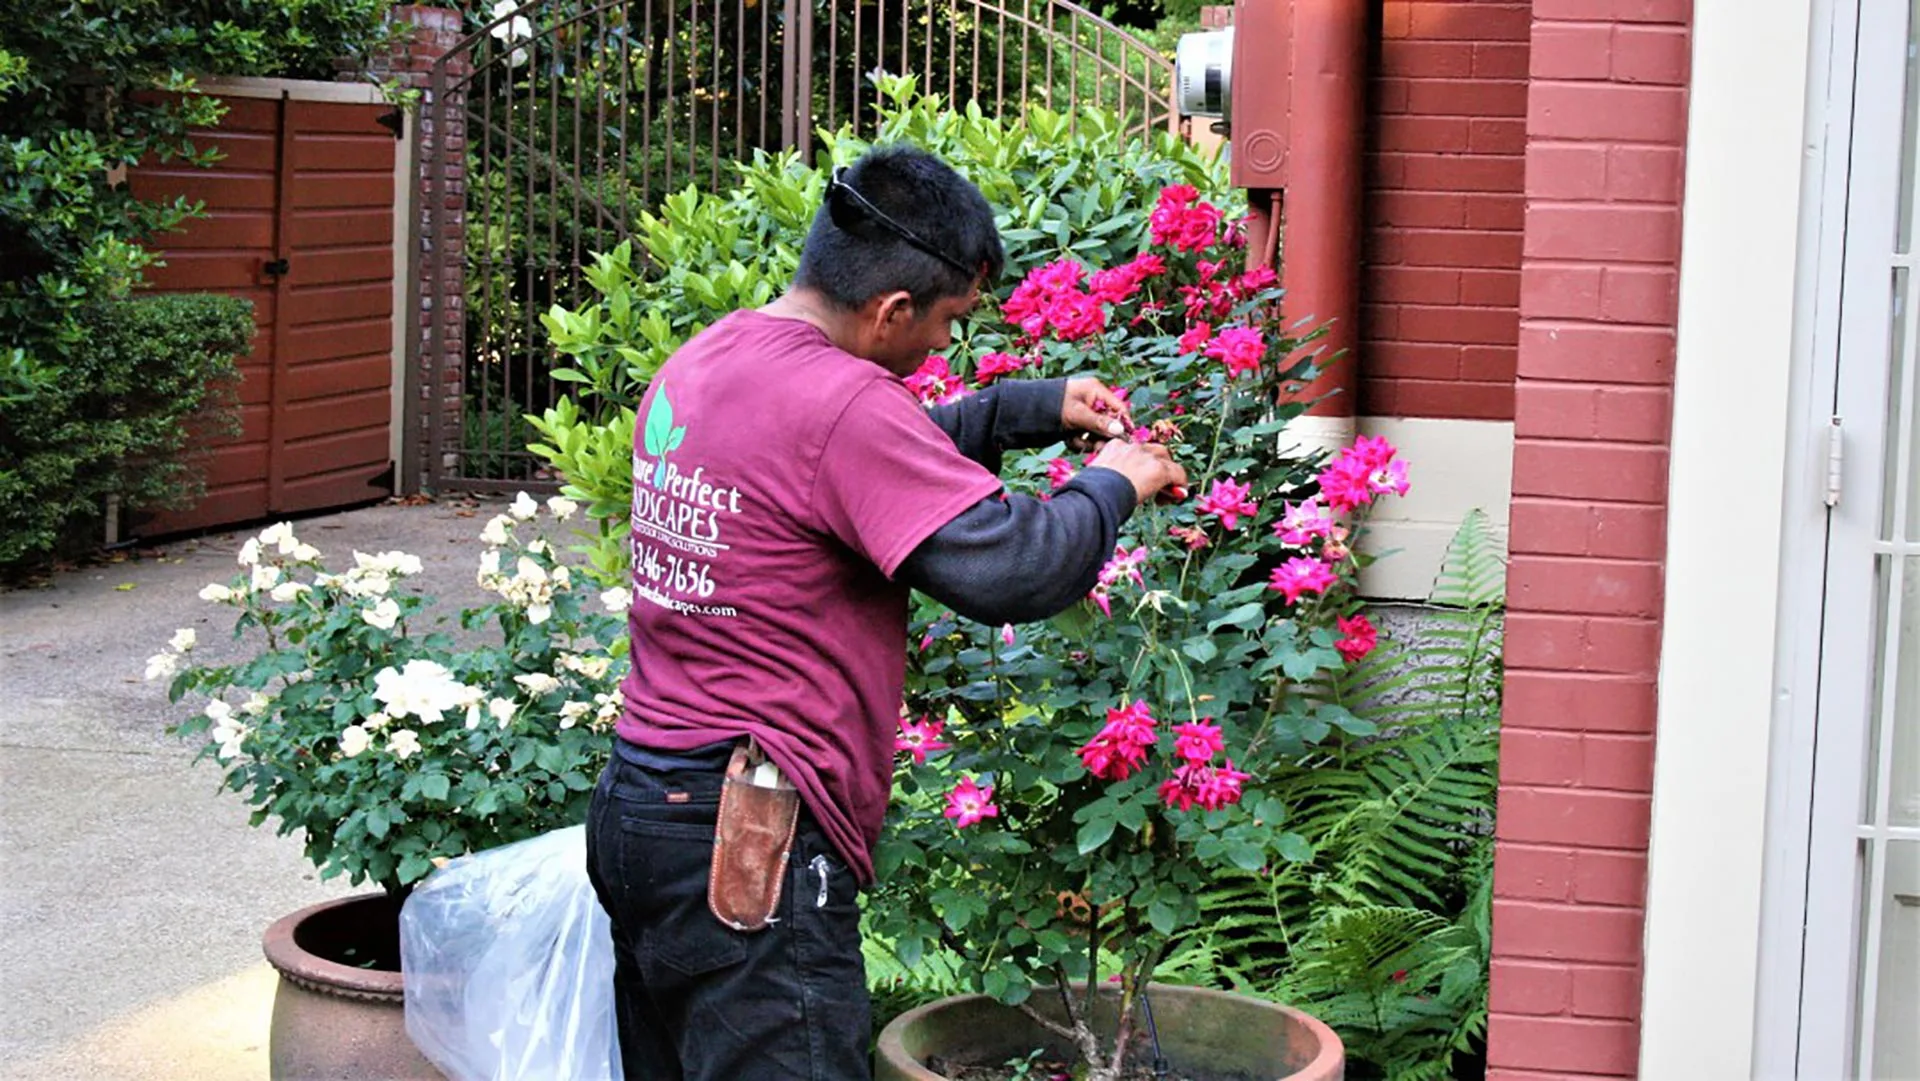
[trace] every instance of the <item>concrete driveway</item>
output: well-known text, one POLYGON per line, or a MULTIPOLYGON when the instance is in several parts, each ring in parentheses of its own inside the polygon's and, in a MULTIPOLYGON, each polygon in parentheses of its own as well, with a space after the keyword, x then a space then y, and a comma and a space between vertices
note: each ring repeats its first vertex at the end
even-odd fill
MULTIPOLYGON (((163 730, 177 715, 160 684, 143 681, 144 662, 181 626, 198 631, 198 655, 219 659, 243 652, 231 637, 230 611, 197 599, 201 586, 231 577, 240 544, 256 530, 180 542, 127 561, 63 573, 48 587, 0 593, 0 992, 0 1079, 257 1079, 266 1077, 266 1033, 275 977, 261 959, 260 936, 273 920, 300 907, 351 892, 342 882, 322 882, 303 859, 299 839, 248 826, 244 801, 218 788, 219 774, 163 730)), ((294 523, 300 538, 321 548, 332 570, 351 566, 351 551, 406 550, 424 560, 423 589, 449 607, 480 600, 474 577, 481 527, 497 507, 458 502, 416 506, 387 505, 294 523)))

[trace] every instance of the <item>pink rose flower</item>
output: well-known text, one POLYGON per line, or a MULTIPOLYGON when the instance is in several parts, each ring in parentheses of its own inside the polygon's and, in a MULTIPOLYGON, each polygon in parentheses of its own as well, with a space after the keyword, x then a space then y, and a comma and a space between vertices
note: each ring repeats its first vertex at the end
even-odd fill
POLYGON ((1331 568, 1318 559, 1295 557, 1273 571, 1270 577, 1269 588, 1282 592, 1289 603, 1296 603, 1305 593, 1322 594, 1338 580, 1331 568))
POLYGON ((1207 322, 1195 322, 1178 340, 1178 352, 1182 355, 1197 353, 1206 348, 1212 336, 1212 328, 1207 322))
POLYGON ((1352 618, 1342 617, 1337 618, 1337 625, 1343 637, 1334 644, 1336 649, 1348 663, 1356 663, 1366 657, 1377 645, 1378 631, 1363 613, 1352 618))
POLYGON ((966 393, 961 381, 952 371, 946 357, 937 355, 928 357, 914 374, 905 377, 904 382, 925 405, 946 404, 957 399, 966 393))
POLYGON ((1250 499, 1250 486, 1228 478, 1215 480, 1210 490, 1195 507, 1196 514, 1215 516, 1225 529, 1231 531, 1238 528, 1242 517, 1252 518, 1258 511, 1257 504, 1250 499))
POLYGON ((986 818, 998 816, 998 807, 991 802, 995 786, 979 787, 971 776, 961 779, 948 794, 945 816, 954 820, 954 825, 958 829, 974 825, 986 818))
POLYGON ((1157 740, 1156 722, 1146 702, 1137 700, 1124 707, 1109 708, 1105 727, 1078 751, 1084 765, 1092 775, 1107 781, 1124 780, 1144 764, 1148 750, 1157 740))
POLYGON ((935 751, 948 749, 951 745, 940 740, 944 722, 925 717, 917 723, 903 716, 899 721, 899 732, 896 736, 894 748, 896 753, 905 752, 909 753, 917 765, 925 763, 929 754, 935 751))
POLYGON ((1243 794, 1243 786, 1249 775, 1236 769, 1230 758, 1220 767, 1191 763, 1180 766, 1159 788, 1159 796, 1167 806, 1184 811, 1199 805, 1203 810, 1219 810, 1239 802, 1243 794))
POLYGON ((1210 720, 1179 725, 1175 730, 1176 740, 1174 752, 1185 761, 1192 764, 1205 764, 1210 762, 1215 754, 1222 752, 1225 747, 1223 733, 1217 725, 1210 723, 1210 720))
POLYGON ((1236 327, 1221 331, 1206 348, 1205 355, 1222 360, 1230 376, 1234 377, 1259 371, 1265 355, 1266 345, 1258 331, 1248 327, 1236 327))
POLYGON ((1315 539, 1328 536, 1334 527, 1333 518, 1320 506, 1318 495, 1297 503, 1287 503, 1280 521, 1274 526, 1274 534, 1286 544, 1296 546, 1310 545, 1315 539))

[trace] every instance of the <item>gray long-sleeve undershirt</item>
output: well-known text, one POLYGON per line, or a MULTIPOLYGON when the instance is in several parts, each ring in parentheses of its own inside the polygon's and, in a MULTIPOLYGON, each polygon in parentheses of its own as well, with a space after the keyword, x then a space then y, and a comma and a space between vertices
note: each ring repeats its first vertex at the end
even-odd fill
MULTIPOLYGON (((1087 467, 1046 499, 1004 492, 976 503, 929 536, 899 567, 896 578, 948 605, 960 615, 991 625, 1048 619, 1087 595, 1114 549, 1120 526, 1135 509, 1136 495, 1131 481, 1114 470, 1087 467)), ((1065 379, 1002 382, 952 403, 928 412, 963 455, 998 473, 1004 451, 1042 446, 1061 438, 1065 379)))

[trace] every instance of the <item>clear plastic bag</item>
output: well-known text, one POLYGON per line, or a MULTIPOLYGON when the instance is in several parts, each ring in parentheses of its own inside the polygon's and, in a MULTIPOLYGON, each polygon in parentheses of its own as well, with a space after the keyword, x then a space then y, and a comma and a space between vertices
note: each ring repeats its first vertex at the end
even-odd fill
POLYGON ((609 921, 587 878, 584 827, 576 826, 453 860, 421 881, 404 904, 400 920, 406 1030, 421 1052, 452 1081, 603 1081, 621 1076, 613 1007, 613 960, 609 921))

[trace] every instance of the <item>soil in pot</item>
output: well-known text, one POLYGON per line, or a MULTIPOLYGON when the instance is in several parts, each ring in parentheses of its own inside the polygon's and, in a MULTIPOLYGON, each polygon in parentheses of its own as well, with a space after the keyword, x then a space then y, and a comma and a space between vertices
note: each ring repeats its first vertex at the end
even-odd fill
MULTIPOLYGON (((965 1064, 937 1056, 930 1057, 926 1067, 952 1081, 1071 1081, 1075 1064, 1066 1059, 1043 1055, 1017 1064, 965 1064)), ((1156 1074, 1149 1060, 1130 1062, 1121 1075, 1121 1081, 1272 1081, 1240 1071, 1187 1070, 1173 1067, 1166 1074, 1156 1074)))

